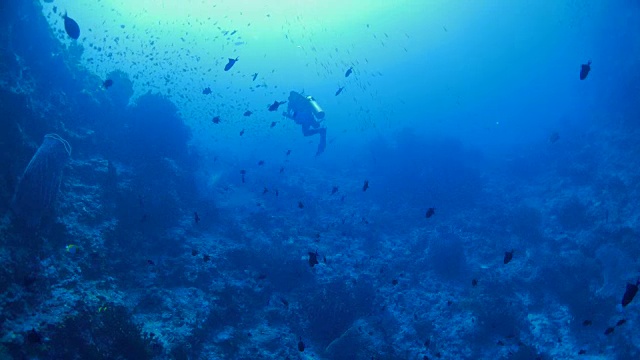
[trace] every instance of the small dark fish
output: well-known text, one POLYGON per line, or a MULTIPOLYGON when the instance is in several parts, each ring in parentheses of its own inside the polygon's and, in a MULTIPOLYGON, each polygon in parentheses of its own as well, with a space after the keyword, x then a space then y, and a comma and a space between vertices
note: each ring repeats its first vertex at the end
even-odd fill
POLYGON ((259 280, 263 280, 267 278, 267 275, 263 273, 262 273, 258 275, 257 279, 259 280))
POLYGON ((220 116, 215 116, 214 118, 213 116, 212 122, 215 124, 219 124, 220 122, 220 116))
POLYGON ((252 112, 248 110, 246 111, 245 111, 243 115, 246 117, 251 116, 252 114, 252 112))
POLYGON ((431 217, 435 214, 435 208, 428 208, 426 212, 426 217, 427 219, 431 217))
POLYGON ((308 252, 309 257, 308 261, 310 266, 313 267, 318 264, 319 264, 317 257, 318 257, 318 252, 316 249, 316 252, 308 252))
POLYGON ((549 137, 549 141, 551 144, 556 143, 559 139, 559 133, 557 132, 553 132, 549 137))
POLYGON ((264 187, 262 194, 263 194, 263 195, 268 193, 269 191, 267 187, 264 187))
POLYGON ((275 191, 275 196, 278 197, 279 196, 279 192, 277 188, 275 191))
POLYGON ((191 256, 196 256, 200 253, 196 250, 194 248, 191 253, 193 255, 191 256))
POLYGON ((443 26, 443 30, 446 32, 448 32, 447 28, 445 27, 447 26, 443 26))
POLYGON ((304 352, 305 349, 305 345, 301 338, 300 339, 298 343, 298 348, 299 352, 304 352))
POLYGON ((280 298, 281 303, 286 307, 288 308, 289 306, 289 302, 284 298, 280 298))
POLYGON ((72 18, 68 17, 66 13, 63 17, 64 18, 64 22, 65 30, 69 37, 70 37, 75 40, 79 39, 80 33, 80 29, 78 23, 74 20, 72 18))
POLYGON ((505 344, 503 341, 499 340, 498 339, 497 345, 500 346, 504 346, 505 344))
POLYGON ((592 325, 592 321, 590 320, 584 320, 582 324, 584 326, 590 326, 592 325))
POLYGON ((210 261, 211 257, 208 255, 204 255, 203 258, 204 261, 206 262, 210 261))
POLYGON ((352 73, 353 71, 353 67, 350 67, 345 73, 345 77, 349 77, 352 73))
POLYGON ((615 328, 614 327, 610 327, 606 329, 604 333, 606 335, 608 335, 614 332, 615 328))
POLYGON ((241 136, 243 136, 244 132, 245 134, 245 129, 242 129, 239 134, 241 136))
POLYGON ((27 332, 27 334, 26 339, 28 343, 33 344, 41 344, 43 341, 42 335, 37 331, 33 327, 31 330, 27 332))
POLYGON ((393 279, 392 281, 392 285, 394 285, 394 286, 398 284, 398 280, 397 279, 393 279))
POLYGON ((245 183, 245 179, 246 171, 244 170, 242 170, 240 171, 241 175, 242 183, 245 183))
POLYGON ((591 63, 592 63, 590 59, 587 63, 588 64, 582 64, 581 67, 580 76, 580 80, 585 80, 589 73, 591 68, 590 67, 591 63))
POLYGON ((23 277, 23 283, 24 287, 29 287, 36 283, 38 279, 38 274, 35 272, 31 272, 23 277))
POLYGON ((207 87, 203 89, 202 94, 207 95, 211 94, 212 92, 210 88, 211 87, 207 87))
POLYGON ((274 103, 270 105, 268 105, 268 111, 273 112, 273 111, 277 111, 280 105, 282 105, 286 103, 286 101, 278 102, 280 101, 274 101, 274 103))
POLYGON ((276 122, 275 121, 271 123, 270 128, 276 127, 274 126, 278 123, 276 122))
POLYGON ((620 326, 626 323, 626 319, 623 319, 619 320, 616 324, 616 326, 620 326))
POLYGON ((369 187, 369 181, 367 180, 365 180, 364 183, 362 190, 364 193, 369 187))
POLYGON ((339 187, 337 186, 333 186, 331 193, 331 195, 332 195, 336 194, 339 190, 339 187))
POLYGON ((335 93, 335 96, 337 96, 343 91, 344 87, 339 87, 335 93))
POLYGON ((229 60, 227 64, 225 65, 224 70, 225 71, 229 71, 234 65, 238 60, 238 57, 234 58, 236 59, 229 58, 228 60, 229 60))
POLYGON ((580 349, 578 353, 579 355, 583 355, 586 354, 586 350, 582 349, 580 349))
POLYGON ((197 225, 200 221, 200 218, 197 212, 194 212, 194 220, 197 225))
POLYGON ((287 150, 286 155, 287 156, 289 156, 291 152, 291 150, 287 150))
POLYGON ((262 166, 266 163, 262 160, 261 160, 257 163, 258 166, 262 166))
POLYGON ((474 287, 478 285, 478 280, 476 279, 472 279, 472 286, 474 287))
POLYGON ((304 206, 303 202, 299 201, 298 203, 298 207, 301 209, 305 208, 304 207, 304 206))
POLYGON ((254 73, 252 76, 252 81, 255 81, 258 75, 258 73, 254 73))
POLYGON ((513 258, 513 254, 514 250, 513 250, 509 252, 505 252, 504 259, 504 264, 508 264, 512 259, 513 258))
POLYGON ((106 90, 107 89, 113 85, 113 80, 109 79, 108 79, 103 82, 103 86, 106 90))
POLYGON ((153 266, 155 265, 155 262, 152 260, 149 259, 146 261, 148 265, 153 266))
POLYGON ((284 167, 281 167, 279 171, 279 173, 283 173, 285 169, 284 167))
POLYGON ((626 307, 633 300, 636 295, 638 291, 638 285, 640 285, 640 280, 638 280, 636 284, 627 283, 626 288, 626 290, 623 296, 622 302, 621 302, 623 307, 626 307))

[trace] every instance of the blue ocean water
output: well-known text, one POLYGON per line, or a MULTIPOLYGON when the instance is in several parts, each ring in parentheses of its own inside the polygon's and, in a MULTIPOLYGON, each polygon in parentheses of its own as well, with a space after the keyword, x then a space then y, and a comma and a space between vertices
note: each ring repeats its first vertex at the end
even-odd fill
POLYGON ((640 355, 638 300, 640 233, 638 210, 640 95, 640 5, 637 1, 373 0, 237 1, 7 0, 0 3, 0 171, 0 359, 637 359, 640 355))

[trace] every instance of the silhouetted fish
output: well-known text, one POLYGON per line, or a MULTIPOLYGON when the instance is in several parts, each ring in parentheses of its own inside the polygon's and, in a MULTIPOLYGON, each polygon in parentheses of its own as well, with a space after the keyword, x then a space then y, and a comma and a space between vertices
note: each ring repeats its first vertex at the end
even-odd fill
POLYGON ((240 58, 236 57, 235 59, 230 58, 227 60, 229 60, 227 64, 225 65, 224 70, 225 71, 227 71, 231 69, 238 60, 240 58))
POLYGON ((331 193, 331 195, 332 195, 336 194, 339 190, 339 187, 337 186, 333 186, 331 193))
POLYGON ((586 354, 586 350, 582 349, 580 349, 578 353, 579 355, 583 355, 586 354))
POLYGON ((590 320, 584 320, 582 324, 584 326, 588 326, 592 325, 592 321, 590 320))
POLYGON ((428 208, 426 212, 426 217, 427 219, 431 217, 435 214, 435 208, 428 208))
POLYGON ((146 261, 148 265, 153 266, 155 265, 155 262, 152 260, 149 259, 146 261))
POLYGON ((635 285, 630 283, 627 283, 626 288, 626 290, 623 296, 622 302, 621 302, 623 307, 627 306, 634 298, 636 295, 638 291, 638 285, 640 285, 640 280, 638 280, 635 285))
POLYGON ((242 129, 239 134, 241 136, 243 136, 244 132, 245 134, 245 129, 242 129))
POLYGON ((246 171, 244 170, 242 170, 240 171, 241 175, 242 183, 245 183, 245 179, 246 171))
POLYGON ((508 264, 512 259, 513 258, 513 254, 514 250, 513 250, 509 252, 505 252, 504 259, 504 264, 508 264))
POLYGON ((310 266, 313 267, 318 264, 319 264, 317 257, 318 257, 318 252, 316 249, 316 252, 308 252, 309 257, 308 261, 310 266))
POLYGON ((76 40, 79 38, 80 34, 80 30, 79 26, 76 21, 69 17, 68 17, 66 13, 63 17, 64 18, 64 22, 65 30, 69 37, 76 40))
POLYGON ((291 150, 287 150, 286 155, 287 156, 289 156, 291 152, 291 150))
POLYGON ((559 140, 559 136, 558 132, 553 132, 549 137, 549 142, 553 144, 559 140))
POLYGON ((191 256, 196 256, 200 253, 196 250, 194 248, 191 253, 193 255, 191 256))
POLYGON ((284 171, 284 167, 281 167, 279 171, 279 173, 283 173, 284 171))
POLYGON ((252 112, 248 110, 246 111, 245 111, 243 115, 247 117, 252 115, 252 112))
POLYGON ((344 87, 339 87, 335 93, 335 96, 337 96, 343 91, 344 87))
POLYGON ((207 262, 212 258, 208 255, 204 255, 203 258, 204 261, 207 262))
POLYGON ((210 88, 211 87, 207 87, 203 89, 202 94, 207 95, 211 94, 212 92, 210 88))
POLYGON ((259 166, 263 166, 265 164, 264 160, 258 160, 260 161, 256 164, 259 166))
POLYGON ((276 127, 274 126, 278 123, 274 121, 272 123, 271 121, 270 128, 276 127))
POLYGON ((351 75, 353 71, 353 67, 350 67, 345 73, 345 77, 347 77, 351 75))
POLYGON ((43 340, 43 339, 40 333, 35 330, 35 328, 32 328, 31 330, 27 332, 27 336, 26 337, 27 343, 32 344, 41 344, 43 340))
POLYGON ((367 180, 365 180, 362 190, 363 190, 363 192, 367 190, 369 187, 369 181, 367 180))
POLYGON ((304 206, 303 202, 299 201, 298 203, 298 207, 301 209, 305 208, 304 207, 304 206))
POLYGON ((108 79, 103 82, 103 86, 106 90, 107 89, 113 85, 113 80, 109 79, 108 79))
POLYGON ((610 327, 606 329, 604 333, 606 335, 608 335, 614 332, 615 328, 614 327, 610 327))
POLYGON ((590 71, 591 60, 589 60, 587 64, 582 64, 581 67, 580 76, 580 80, 585 80, 588 75, 590 71))
POLYGON ((616 324, 616 326, 620 326, 626 323, 626 319, 623 319, 619 320, 616 324))
POLYGON ((194 212, 194 220, 197 225, 200 221, 200 218, 197 212, 194 212))
POLYGON ((300 336, 300 339, 298 343, 298 348, 299 352, 304 352, 305 348, 305 345, 300 336))
POLYGON ((215 116, 214 118, 213 116, 212 122, 215 124, 219 124, 220 122, 220 116, 215 116))
POLYGON ((264 195, 268 193, 269 191, 267 187, 264 187, 262 194, 264 195))
POLYGON ((287 102, 285 101, 280 102, 278 101, 274 101, 274 103, 268 106, 268 111, 273 112, 273 111, 277 111, 279 106, 284 104, 287 102))
POLYGON ((478 280, 476 279, 472 279, 472 286, 475 286, 473 287, 477 286, 478 282, 478 280))
POLYGON ((258 73, 254 73, 252 76, 252 81, 255 81, 258 75, 258 73))

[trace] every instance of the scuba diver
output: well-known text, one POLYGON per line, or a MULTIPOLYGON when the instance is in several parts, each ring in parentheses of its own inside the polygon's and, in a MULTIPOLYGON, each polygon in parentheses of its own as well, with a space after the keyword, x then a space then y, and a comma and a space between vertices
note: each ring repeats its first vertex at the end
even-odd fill
POLYGON ((324 119, 325 113, 312 96, 305 96, 300 93, 291 90, 288 100, 288 106, 287 111, 282 114, 284 116, 294 120, 296 124, 301 125, 304 137, 320 134, 320 141, 318 145, 316 156, 324 152, 326 145, 326 128, 321 126, 320 122, 324 119))

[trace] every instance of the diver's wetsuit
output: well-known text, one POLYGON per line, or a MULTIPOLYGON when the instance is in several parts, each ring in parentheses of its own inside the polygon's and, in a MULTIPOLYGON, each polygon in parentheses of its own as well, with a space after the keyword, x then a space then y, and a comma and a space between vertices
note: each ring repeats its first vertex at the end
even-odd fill
POLYGON ((294 120, 297 124, 301 125, 302 131, 304 136, 312 136, 320 133, 320 142, 318 146, 316 155, 320 155, 326 148, 326 128, 321 127, 320 123, 315 119, 312 108, 308 100, 298 93, 291 91, 289 98, 287 112, 283 113, 283 115, 294 120))

